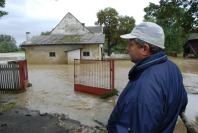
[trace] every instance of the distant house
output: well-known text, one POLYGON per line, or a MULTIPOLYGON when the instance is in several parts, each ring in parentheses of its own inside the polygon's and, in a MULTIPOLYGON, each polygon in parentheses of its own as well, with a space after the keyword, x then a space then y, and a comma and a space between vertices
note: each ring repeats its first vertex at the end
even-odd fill
POLYGON ((187 41, 184 46, 184 55, 183 53, 184 57, 194 57, 198 58, 198 33, 194 33, 190 34, 190 35, 187 41))
POLYGON ((104 44, 105 37, 103 33, 102 32, 102 26, 85 27, 85 24, 82 23, 77 19, 70 13, 67 13, 65 16, 48 35, 43 35, 35 36, 28 40, 24 42, 21 46, 25 51, 26 58, 29 64, 58 64, 73 63, 74 59, 96 59, 100 60, 101 58, 101 50, 100 46, 104 44))

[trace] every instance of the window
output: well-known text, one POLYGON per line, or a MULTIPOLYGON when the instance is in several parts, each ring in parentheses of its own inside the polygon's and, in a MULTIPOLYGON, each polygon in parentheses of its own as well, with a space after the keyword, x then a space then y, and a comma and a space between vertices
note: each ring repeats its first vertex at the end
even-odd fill
POLYGON ((83 56, 90 56, 90 52, 83 52, 83 56))
POLYGON ((49 52, 49 57, 55 57, 56 56, 55 52, 49 52))

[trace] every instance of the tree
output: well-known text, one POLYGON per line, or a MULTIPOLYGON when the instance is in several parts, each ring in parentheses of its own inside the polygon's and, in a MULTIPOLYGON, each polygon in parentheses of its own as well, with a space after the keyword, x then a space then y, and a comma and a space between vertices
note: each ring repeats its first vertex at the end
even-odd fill
POLYGON ((118 27, 119 33, 122 34, 128 33, 131 32, 131 31, 135 25, 135 19, 133 17, 125 16, 119 16, 118 23, 119 21, 118 27))
POLYGON ((103 10, 101 10, 97 13, 97 17, 98 19, 97 24, 103 25, 104 27, 104 31, 103 29, 107 42, 107 48, 108 56, 110 56, 113 47, 117 46, 117 44, 119 44, 123 41, 120 39, 120 35, 123 34, 130 32, 133 27, 134 27, 135 23, 135 21, 133 17, 125 16, 119 16, 117 11, 113 8, 108 7, 103 10))
POLYGON ((185 39, 189 33, 194 31, 198 31, 198 11, 197 13, 198 7, 198 1, 196 0, 160 0, 159 5, 152 3, 150 3, 148 7, 144 8, 144 12, 145 10, 146 14, 144 17, 146 21, 150 21, 155 22, 163 27, 166 36, 165 41, 166 51, 169 52, 181 52, 185 39))
POLYGON ((50 35, 51 32, 49 31, 45 31, 47 32, 41 32, 41 35, 50 35))
POLYGON ((0 35, 0 53, 12 52, 17 51, 16 41, 15 40, 12 36, 8 35, 0 35))
POLYGON ((182 25, 184 28, 186 32, 198 32, 198 0, 183 0, 184 2, 182 4, 183 8, 184 6, 185 12, 184 16, 183 16, 181 21, 183 22, 182 25))
POLYGON ((110 57, 111 51, 111 47, 112 49, 113 44, 111 44, 113 35, 116 31, 116 30, 118 23, 118 12, 113 8, 108 7, 108 8, 103 9, 105 10, 100 10, 97 14, 98 22, 97 20, 98 24, 103 25, 104 25, 104 30, 103 30, 105 34, 107 39, 107 44, 108 54, 110 57))
MULTIPOLYGON (((4 8, 5 6, 5 0, 0 0, 0 8, 4 8)), ((8 14, 7 12, 0 10, 0 17, 1 17, 8 14)))
POLYGON ((118 16, 118 25, 116 31, 117 29, 116 33, 113 38, 114 47, 113 48, 114 50, 120 53, 124 53, 122 52, 125 51, 126 45, 123 44, 126 44, 123 39, 120 38, 120 35, 128 33, 130 33, 133 28, 135 25, 135 19, 133 17, 125 16, 118 16))

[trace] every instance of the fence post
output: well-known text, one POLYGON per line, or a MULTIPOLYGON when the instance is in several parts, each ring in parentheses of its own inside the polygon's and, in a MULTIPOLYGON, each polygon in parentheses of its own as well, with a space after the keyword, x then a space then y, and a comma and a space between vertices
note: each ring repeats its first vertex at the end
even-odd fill
POLYGON ((24 61, 18 61, 17 64, 19 65, 19 69, 20 83, 20 89, 25 90, 25 89, 27 85, 28 76, 27 73, 27 63, 24 59, 24 61))
POLYGON ((25 73, 25 80, 28 80, 28 71, 27 64, 27 60, 24 60, 25 73))
POLYGON ((114 82, 115 74, 114 76, 115 72, 114 68, 115 68, 114 64, 114 60, 112 60, 112 90, 115 89, 114 86, 114 82))
POLYGON ((75 83, 76 77, 75 73, 76 75, 75 65, 76 67, 76 59, 74 59, 74 90, 76 90, 75 83))

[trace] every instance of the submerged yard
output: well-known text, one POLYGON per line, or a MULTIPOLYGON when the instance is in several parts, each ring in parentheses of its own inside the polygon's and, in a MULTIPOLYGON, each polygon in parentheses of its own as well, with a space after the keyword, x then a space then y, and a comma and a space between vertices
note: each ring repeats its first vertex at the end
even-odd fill
MULTIPOLYGON (((29 73, 29 80, 33 87, 28 87, 26 92, 18 94, 1 94, 1 101, 17 104, 15 106, 23 107, 27 108, 31 110, 38 110, 42 113, 57 113, 64 114, 69 117, 75 120, 79 121, 83 124, 91 126, 97 126, 98 124, 96 121, 106 124, 108 119, 109 115, 113 108, 117 97, 106 99, 101 99, 97 96, 87 94, 74 91, 74 69, 73 65, 28 65, 29 73)), ((188 92, 189 102, 186 114, 188 122, 195 128, 198 129, 198 120, 197 122, 198 112, 197 104, 198 98, 198 60, 186 60, 175 58, 170 58, 179 65, 184 77, 184 83, 188 92)), ((126 60, 121 61, 115 61, 115 87, 120 93, 128 81, 127 76, 129 70, 133 65, 130 61, 126 60)), ((185 129, 183 125, 180 120, 175 133, 186 133, 185 129)))

